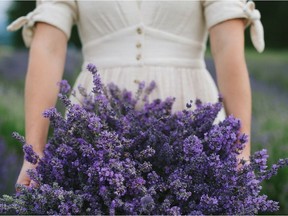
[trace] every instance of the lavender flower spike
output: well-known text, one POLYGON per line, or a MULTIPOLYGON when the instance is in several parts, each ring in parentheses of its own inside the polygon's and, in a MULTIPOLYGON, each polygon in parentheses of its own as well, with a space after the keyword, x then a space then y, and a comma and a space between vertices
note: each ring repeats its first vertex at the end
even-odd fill
POLYGON ((90 62, 87 66, 87 68, 94 76, 97 72, 97 69, 95 65, 91 63, 90 62))
POLYGON ((63 94, 68 94, 70 92, 71 88, 67 80, 63 80, 57 83, 57 84, 60 88, 60 93, 63 94))
MULTIPOLYGON (((0 197, 0 214, 103 215, 138 215, 142 214, 157 215, 249 215, 277 211, 279 204, 261 193, 261 185, 262 181, 276 174, 279 168, 288 165, 288 159, 283 159, 269 169, 267 165, 268 153, 264 150, 251 156, 251 163, 241 162, 237 157, 244 148, 248 137, 240 133, 240 121, 231 116, 216 124, 215 119, 222 107, 222 103, 206 104, 197 99, 193 105, 194 108, 172 113, 173 98, 164 100, 158 99, 150 101, 148 96, 156 84, 148 86, 140 82, 139 91, 133 94, 114 85, 103 86, 95 65, 89 64, 87 68, 93 75, 93 95, 81 88, 83 103, 70 105, 68 96, 62 94, 58 95, 67 105, 67 118, 63 118, 55 107, 44 112, 44 117, 49 118, 53 132, 44 151, 44 155, 40 160, 30 145, 25 144, 25 139, 18 134, 13 135, 24 144, 25 159, 38 166, 28 173, 33 180, 38 183, 40 187, 23 187, 16 195, 0 197), (136 104, 141 98, 143 107, 136 104)), ((64 80, 59 86, 64 94, 69 90, 64 80)), ((191 101, 188 106, 193 106, 191 101)))
POLYGON ((38 161, 39 157, 34 151, 32 145, 25 144, 23 147, 23 151, 25 152, 25 160, 26 160, 31 163, 34 164, 36 164, 38 161))

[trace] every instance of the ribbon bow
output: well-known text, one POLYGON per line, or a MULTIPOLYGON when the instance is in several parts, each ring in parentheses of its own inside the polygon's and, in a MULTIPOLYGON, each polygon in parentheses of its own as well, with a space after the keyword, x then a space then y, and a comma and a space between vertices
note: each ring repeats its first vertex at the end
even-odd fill
POLYGON ((251 23, 250 32, 251 39, 254 46, 259 53, 263 52, 263 51, 265 47, 264 37, 264 33, 263 26, 260 20, 261 16, 259 11, 256 9, 255 8, 255 3, 251 1, 248 1, 244 7, 244 11, 248 18, 251 23))
POLYGON ((10 31, 16 31, 25 25, 29 23, 28 22, 32 19, 33 14, 34 16, 33 12, 28 13, 26 16, 22 16, 17 19, 14 21, 8 26, 7 25, 7 30, 10 31))
POLYGON ((31 43, 33 34, 33 29, 30 27, 33 26, 33 23, 30 26, 29 22, 33 22, 33 19, 32 18, 35 14, 35 12, 33 11, 24 16, 20 17, 14 21, 8 26, 7 25, 7 30, 10 31, 16 31, 22 27, 26 28, 24 29, 26 30, 22 31, 24 41, 26 46, 28 47, 31 43))

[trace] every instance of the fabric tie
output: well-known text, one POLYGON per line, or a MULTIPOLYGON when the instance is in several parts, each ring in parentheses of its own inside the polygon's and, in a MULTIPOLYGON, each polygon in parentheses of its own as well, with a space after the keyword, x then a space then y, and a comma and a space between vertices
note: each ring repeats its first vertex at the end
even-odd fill
MULTIPOLYGON (((28 28, 25 27, 30 24, 28 23, 33 21, 32 17, 35 15, 35 12, 31 12, 24 16, 20 17, 14 21, 8 26, 7 25, 7 30, 10 31, 16 31, 23 27, 27 29, 24 31, 22 31, 23 37, 25 39, 24 41, 26 46, 31 43, 33 33, 32 29, 28 28)), ((31 27, 33 25, 32 23, 31 27)))
POLYGON ((31 12, 26 15, 27 16, 22 16, 20 17, 14 21, 8 26, 7 25, 7 30, 10 31, 16 31, 18 30, 29 22, 32 18, 32 17, 34 14, 35 13, 31 12))
POLYGON ((259 53, 263 52, 263 51, 265 47, 264 37, 264 33, 263 26, 260 20, 261 16, 259 11, 256 9, 255 8, 255 3, 251 1, 248 1, 244 7, 244 11, 248 18, 251 24, 250 30, 250 34, 252 42, 254 46, 259 53))

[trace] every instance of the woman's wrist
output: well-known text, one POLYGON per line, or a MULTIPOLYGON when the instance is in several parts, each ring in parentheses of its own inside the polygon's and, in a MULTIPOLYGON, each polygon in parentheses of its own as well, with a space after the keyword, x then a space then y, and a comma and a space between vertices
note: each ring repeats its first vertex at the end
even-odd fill
POLYGON ((45 147, 45 142, 41 140, 43 139, 32 139, 27 138, 26 141, 27 144, 32 145, 32 148, 35 153, 40 156, 43 156, 45 147))

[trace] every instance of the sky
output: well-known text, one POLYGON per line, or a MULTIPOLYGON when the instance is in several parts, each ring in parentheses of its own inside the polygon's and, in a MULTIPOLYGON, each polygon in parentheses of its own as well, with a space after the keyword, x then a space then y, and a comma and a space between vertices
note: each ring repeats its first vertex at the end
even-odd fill
POLYGON ((9 5, 12 1, 13 0, 0 0, 0 22, 2 22, 6 20, 6 12, 5 12, 9 5))
POLYGON ((6 30, 6 26, 8 25, 6 17, 6 10, 7 10, 9 6, 12 1, 13 0, 0 0, 0 45, 4 44, 6 45, 10 43, 10 33, 6 30))

